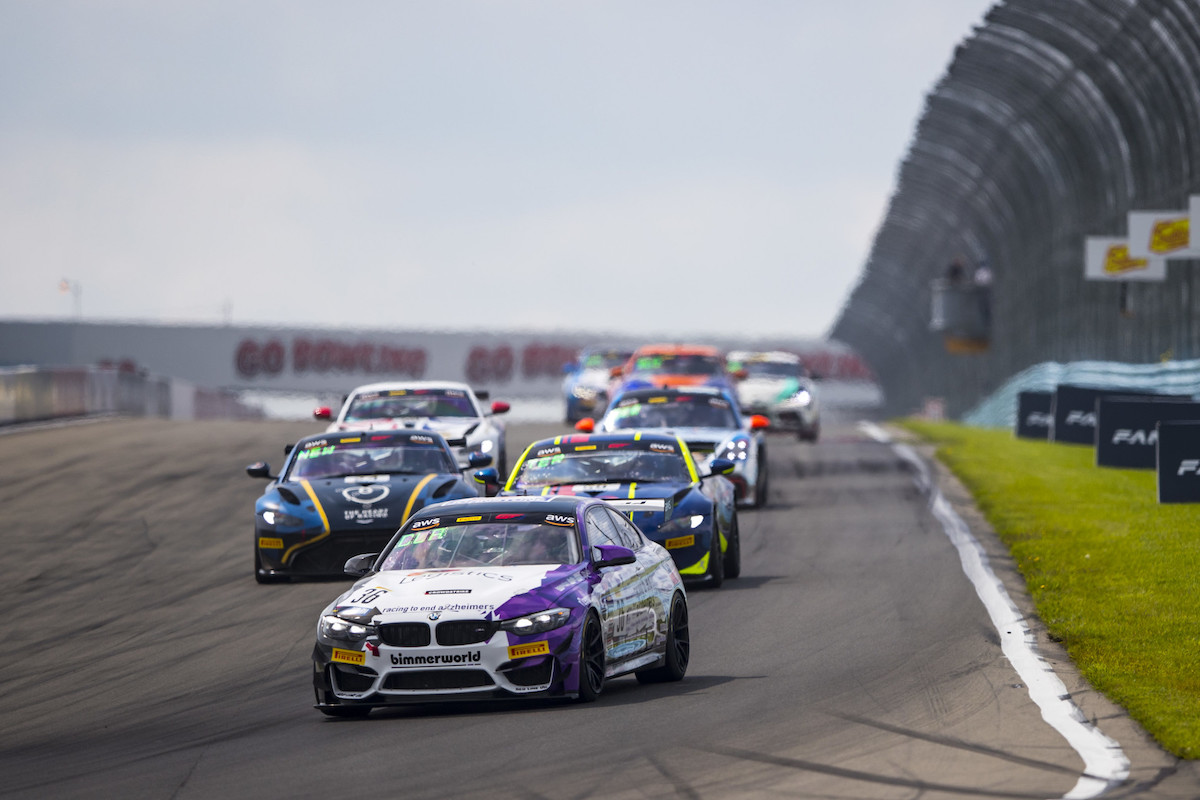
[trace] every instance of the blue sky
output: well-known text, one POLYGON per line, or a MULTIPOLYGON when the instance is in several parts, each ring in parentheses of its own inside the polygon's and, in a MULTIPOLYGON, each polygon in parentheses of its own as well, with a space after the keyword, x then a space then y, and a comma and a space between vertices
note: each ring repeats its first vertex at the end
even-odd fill
POLYGON ((762 0, 684 1, 458 0, 415 2, 0 0, 0 318, 62 318, 74 314, 74 296, 58 291, 61 278, 75 282, 84 319, 421 329, 508 328, 699 335, 820 336, 829 329, 860 272, 927 94, 944 72, 955 48, 982 19, 991 0, 762 0))

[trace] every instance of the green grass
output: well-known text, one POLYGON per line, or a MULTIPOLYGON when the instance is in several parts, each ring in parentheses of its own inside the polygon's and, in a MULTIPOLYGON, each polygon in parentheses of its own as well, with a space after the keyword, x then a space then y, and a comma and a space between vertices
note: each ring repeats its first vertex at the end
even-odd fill
POLYGON ((1096 468, 1092 447, 1016 439, 1010 431, 972 428, 950 423, 904 420, 899 424, 937 447, 938 457, 967 487, 1017 563, 1040 616, 1052 636, 1061 641, 1085 678, 1100 692, 1126 709, 1165 749, 1182 758, 1200 759, 1200 504, 1157 504, 1155 471, 1096 468))

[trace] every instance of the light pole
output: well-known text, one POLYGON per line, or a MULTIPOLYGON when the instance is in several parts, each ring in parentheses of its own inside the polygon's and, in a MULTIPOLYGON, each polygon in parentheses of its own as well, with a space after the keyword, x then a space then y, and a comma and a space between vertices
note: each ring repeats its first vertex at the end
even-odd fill
POLYGON ((77 320, 82 318, 82 287, 80 281, 71 281, 64 278, 60 280, 59 287, 60 294, 70 292, 73 297, 74 314, 77 320))

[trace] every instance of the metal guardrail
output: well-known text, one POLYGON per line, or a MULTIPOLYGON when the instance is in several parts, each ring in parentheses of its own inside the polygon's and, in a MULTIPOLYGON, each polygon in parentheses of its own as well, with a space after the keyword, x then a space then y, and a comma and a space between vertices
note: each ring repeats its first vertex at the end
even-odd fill
POLYGON ((185 381, 110 368, 94 367, 29 367, 0 369, 0 425, 73 417, 105 415, 152 416, 178 419, 229 418, 254 418, 263 416, 261 410, 242 403, 236 394, 196 387, 185 381))
POLYGON ((1069 3, 1010 0, 995 5, 975 32, 959 46, 948 70, 929 95, 890 203, 859 280, 831 331, 831 337, 852 346, 868 363, 882 385, 889 413, 911 413, 930 397, 942 398, 949 416, 958 417, 1021 371, 1040 363, 1091 360, 1137 363, 1200 357, 1200 329, 1193 261, 1171 261, 1165 283, 1125 284, 1083 281, 1084 240, 1089 235, 1124 236, 1129 210, 1187 208, 1188 195, 1200 192, 1200 7, 1192 0, 1075 0, 1069 3), (986 350, 949 352, 943 334, 929 329, 933 284, 957 258, 970 269, 986 264, 991 274, 991 329, 986 350))

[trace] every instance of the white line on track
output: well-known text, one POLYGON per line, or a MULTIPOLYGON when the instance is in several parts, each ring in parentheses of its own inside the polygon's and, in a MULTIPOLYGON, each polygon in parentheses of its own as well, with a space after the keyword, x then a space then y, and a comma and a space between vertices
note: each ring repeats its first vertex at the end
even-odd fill
POLYGON ((879 442, 891 445, 894 451, 917 470, 919 482, 930 498, 931 511, 941 523, 946 534, 959 553, 965 574, 974 586, 1000 636, 1002 650, 1028 689, 1030 697, 1040 708, 1043 719, 1063 736, 1084 761, 1084 772, 1062 800, 1081 800, 1098 797, 1123 782, 1129 775, 1130 763, 1118 743, 1105 735, 1089 722, 1071 699, 1065 686, 1048 663, 1038 653, 1034 634, 1024 625, 1023 616, 992 569, 982 546, 937 487, 923 459, 907 445, 895 443, 885 431, 870 422, 862 422, 858 425, 869 436, 879 442))

